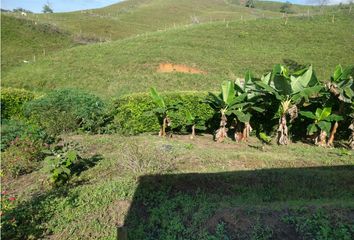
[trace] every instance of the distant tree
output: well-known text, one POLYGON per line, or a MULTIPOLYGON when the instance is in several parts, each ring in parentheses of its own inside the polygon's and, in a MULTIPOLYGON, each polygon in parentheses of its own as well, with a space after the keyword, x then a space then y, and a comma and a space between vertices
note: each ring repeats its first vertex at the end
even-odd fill
POLYGON ((47 2, 43 7, 42 12, 45 13, 53 13, 53 10, 50 6, 49 2, 47 2))
POLYGON ((288 1, 284 3, 283 3, 280 8, 280 12, 285 13, 291 13, 294 11, 290 8, 292 8, 292 4, 288 1))
POLYGON ((11 12, 11 10, 3 9, 1 7, 1 12, 11 12))
POLYGON ((247 0, 245 6, 249 8, 254 8, 255 7, 254 0, 247 0))
POLYGON ((18 13, 24 12, 25 13, 33 13, 31 11, 20 7, 13 9, 13 12, 18 13))

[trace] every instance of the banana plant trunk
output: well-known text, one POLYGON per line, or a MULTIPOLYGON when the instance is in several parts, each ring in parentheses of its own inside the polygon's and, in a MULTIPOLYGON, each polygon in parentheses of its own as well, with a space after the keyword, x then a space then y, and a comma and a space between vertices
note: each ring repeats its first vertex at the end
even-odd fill
POLYGON ((190 139, 194 139, 195 137, 195 125, 192 125, 192 132, 190 138, 190 139))
POLYGON ((315 139, 315 145, 321 146, 324 147, 326 146, 326 140, 327 134, 326 132, 321 130, 317 137, 315 139))
POLYGON ((335 122, 332 128, 327 144, 328 146, 332 146, 333 144, 335 134, 337 131, 338 126, 339 126, 338 122, 335 122))
POLYGON ((352 147, 350 148, 354 150, 354 121, 352 121, 351 126, 350 124, 349 128, 351 131, 351 135, 349 139, 349 146, 352 147))
POLYGON ((225 114, 225 113, 222 112, 221 117, 220 124, 220 128, 217 130, 215 138, 217 142, 223 142, 227 136, 227 131, 226 127, 227 123, 227 118, 225 114))
POLYGON ((166 132, 167 124, 168 120, 167 117, 164 117, 162 126, 161 126, 159 134, 160 137, 164 137, 166 136, 166 132))
POLYGON ((244 127, 242 135, 242 141, 247 141, 249 136, 250 136, 250 132, 252 131, 252 128, 249 122, 245 122, 247 123, 244 123, 244 127))
POLYGON ((287 145, 289 143, 288 134, 288 129, 287 125, 286 114, 283 114, 281 118, 279 120, 279 126, 277 132, 278 133, 277 138, 277 143, 280 145, 287 145))
MULTIPOLYGON (((339 125, 336 121, 331 131, 327 144, 328 146, 332 146, 333 144, 334 138, 337 131, 339 125)), ((341 101, 339 108, 339 111, 336 113, 340 115, 343 113, 344 109, 344 105, 341 101)))

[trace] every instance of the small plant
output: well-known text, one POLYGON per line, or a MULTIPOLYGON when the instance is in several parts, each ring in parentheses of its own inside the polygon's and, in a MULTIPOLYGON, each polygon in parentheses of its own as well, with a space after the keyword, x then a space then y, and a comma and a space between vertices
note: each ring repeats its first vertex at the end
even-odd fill
POLYGON ((333 114, 331 114, 332 109, 327 107, 322 109, 318 108, 317 109, 315 113, 315 114, 309 111, 301 111, 300 114, 301 115, 307 118, 314 120, 314 122, 310 124, 307 128, 307 132, 309 136, 315 134, 317 135, 314 140, 316 145, 323 146, 327 145, 326 144, 326 137, 328 136, 331 129, 331 122, 338 121, 344 119, 340 116, 333 114))
POLYGON ((218 95, 210 93, 206 100, 206 101, 215 111, 220 113, 221 117, 220 118, 220 128, 216 131, 215 138, 217 142, 223 142, 226 137, 227 137, 227 133, 228 129, 226 128, 228 119, 227 118, 228 115, 232 114, 231 110, 234 110, 242 104, 247 94, 243 94, 239 96, 236 96, 235 86, 234 82, 230 81, 226 81, 221 84, 222 92, 218 95))
POLYGON ((267 240, 272 239, 273 235, 273 230, 268 227, 263 225, 258 222, 257 222, 254 227, 252 232, 251 239, 254 240, 267 240))
POLYGON ((79 155, 77 150, 73 149, 74 147, 69 143, 65 143, 64 146, 60 146, 55 149, 50 151, 46 151, 46 153, 52 155, 45 158, 45 165, 46 163, 45 171, 49 173, 49 179, 51 183, 55 186, 59 186, 64 184, 68 182, 74 173, 73 171, 76 164, 77 165, 81 158, 79 155))
POLYGON ((171 118, 170 118, 174 111, 178 110, 178 104, 174 105, 170 104, 166 104, 164 100, 158 93, 155 88, 151 88, 150 91, 151 96, 155 104, 156 108, 151 111, 158 117, 158 119, 161 127, 160 128, 159 136, 161 137, 165 137, 166 135, 166 131, 167 127, 171 125, 171 118))
POLYGON ((189 111, 186 112, 187 126, 191 127, 191 134, 190 138, 193 139, 195 138, 196 134, 196 129, 199 130, 206 130, 205 123, 205 122, 201 117, 194 115, 189 111))
MULTIPOLYGON (((330 80, 326 83, 326 87, 330 95, 328 102, 332 107, 335 113, 339 115, 344 117, 348 115, 353 114, 354 92, 354 82, 353 77, 354 67, 351 66, 344 68, 340 65, 338 65, 335 70, 330 80), (345 111, 348 109, 350 110, 349 112, 345 111)), ((332 147, 334 138, 339 125, 338 120, 334 124, 330 134, 329 139, 327 144, 332 147)))

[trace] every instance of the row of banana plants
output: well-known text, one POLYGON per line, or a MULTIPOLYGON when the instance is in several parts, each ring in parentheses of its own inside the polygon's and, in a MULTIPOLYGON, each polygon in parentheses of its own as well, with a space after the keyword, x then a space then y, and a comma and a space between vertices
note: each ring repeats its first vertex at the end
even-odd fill
MULTIPOLYGON (((266 122, 273 118, 278 118, 278 125, 276 129, 276 140, 279 145, 287 145, 290 141, 288 125, 292 123, 297 119, 308 119, 307 135, 311 137, 316 145, 325 146, 332 146, 340 122, 349 122, 350 135, 349 140, 350 147, 354 149, 354 99, 353 66, 345 68, 338 65, 330 79, 325 82, 318 80, 312 66, 292 72, 283 65, 277 64, 272 71, 259 78, 254 77, 250 71, 246 72, 244 80, 226 81, 221 84, 221 94, 210 93, 205 101, 209 104, 219 116, 220 122, 219 128, 215 132, 215 138, 216 142, 222 142, 229 136, 228 131, 229 127, 235 129, 234 137, 235 141, 246 141, 252 130, 251 118, 257 116, 257 120, 266 122), (274 109, 272 116, 269 116, 269 109, 274 109)), ((166 128, 170 125, 172 112, 178 111, 178 104, 168 105, 153 87, 150 94, 156 106, 154 112, 158 117, 161 127, 159 136, 166 136, 166 128)), ((205 130, 204 123, 199 121, 198 116, 194 116, 192 112, 188 112, 186 117, 191 126, 193 138, 196 129, 205 130)))

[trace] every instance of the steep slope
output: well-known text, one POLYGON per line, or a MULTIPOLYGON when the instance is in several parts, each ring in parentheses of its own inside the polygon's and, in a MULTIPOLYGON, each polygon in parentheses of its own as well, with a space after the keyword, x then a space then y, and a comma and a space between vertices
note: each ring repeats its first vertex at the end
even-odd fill
POLYGON ((41 59, 43 56, 52 52, 67 48, 75 45, 72 41, 70 35, 59 30, 59 29, 49 25, 37 24, 35 22, 16 18, 2 14, 1 15, 1 67, 2 71, 6 71, 12 67, 24 64, 24 61, 32 61, 41 59))
POLYGON ((180 25, 184 25, 198 22, 203 23, 213 21, 227 21, 239 19, 254 19, 260 17, 276 17, 282 14, 270 11, 266 11, 258 9, 250 9, 235 4, 231 4, 224 0, 128 0, 104 8, 65 13, 43 14, 29 14, 28 18, 41 22, 53 24, 76 35, 94 38, 98 40, 114 40, 123 38, 152 31, 160 30, 180 25))
POLYGON ((320 79, 328 79, 335 66, 340 63, 344 65, 354 64, 354 46, 352 40, 354 33, 353 25, 354 21, 354 15, 336 16, 336 23, 332 24, 332 16, 319 16, 311 19, 303 18, 290 18, 286 26, 281 19, 260 19, 246 22, 236 21, 228 24, 222 22, 172 29, 168 31, 154 33, 110 43, 97 44, 70 49, 23 67, 14 69, 5 75, 2 82, 4 86, 24 87, 29 89, 44 90, 67 87, 82 88, 96 93, 103 97, 110 97, 133 92, 146 91, 151 86, 155 86, 160 90, 212 90, 217 89, 221 81, 225 79, 234 79, 239 76, 243 76, 246 69, 250 69, 259 75, 272 68, 273 64, 291 60, 303 64, 312 63, 320 79), (206 72, 207 74, 173 73, 164 73, 158 70, 160 63, 183 64, 206 72))

